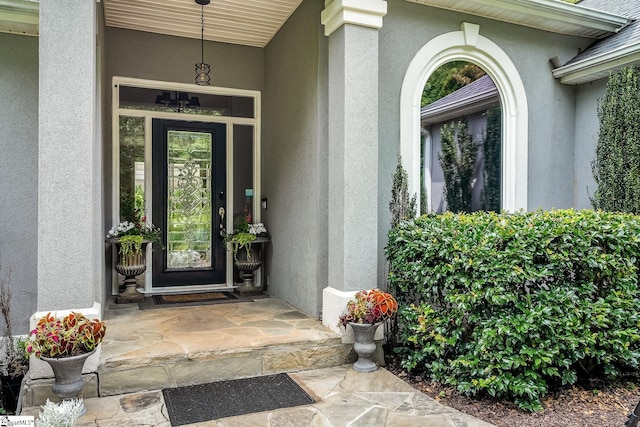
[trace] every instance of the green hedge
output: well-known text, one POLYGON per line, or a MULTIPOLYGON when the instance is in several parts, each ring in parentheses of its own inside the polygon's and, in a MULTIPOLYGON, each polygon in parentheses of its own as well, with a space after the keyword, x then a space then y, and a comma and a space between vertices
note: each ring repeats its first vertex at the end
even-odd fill
POLYGON ((435 380, 454 385, 465 394, 485 392, 493 396, 512 398, 523 409, 540 410, 540 399, 553 383, 574 384, 582 373, 616 375, 621 368, 638 368, 640 355, 638 274, 640 247, 640 217, 634 215, 588 211, 559 210, 511 214, 487 213, 428 215, 401 224, 391 230, 386 251, 390 264, 390 285, 400 305, 398 339, 403 366, 410 370, 424 371, 435 380))

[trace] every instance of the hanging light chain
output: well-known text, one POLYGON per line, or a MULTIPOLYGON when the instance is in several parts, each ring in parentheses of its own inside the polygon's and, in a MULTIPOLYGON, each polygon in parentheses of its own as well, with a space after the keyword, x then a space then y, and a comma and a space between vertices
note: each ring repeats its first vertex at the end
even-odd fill
POLYGON ((197 85, 206 86, 210 85, 210 65, 205 63, 204 62, 204 5, 209 4, 209 0, 195 0, 196 3, 201 5, 201 63, 196 64, 195 67, 196 76, 195 83, 197 85))
POLYGON ((201 63, 204 63, 204 4, 205 3, 201 4, 201 63))

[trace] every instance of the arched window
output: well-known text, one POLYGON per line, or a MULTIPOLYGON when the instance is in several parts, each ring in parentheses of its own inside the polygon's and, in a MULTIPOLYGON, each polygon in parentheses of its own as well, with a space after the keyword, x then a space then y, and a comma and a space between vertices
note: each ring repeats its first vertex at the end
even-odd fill
POLYGON ((493 211, 499 212, 501 208, 501 172, 502 160, 501 151, 502 141, 500 96, 494 83, 482 68, 472 62, 452 61, 441 66, 429 77, 423 92, 421 114, 421 123, 423 134, 429 134, 430 139, 423 141, 422 156, 425 160, 421 172, 423 178, 429 171, 431 191, 426 195, 428 181, 422 180, 421 199, 427 203, 421 207, 421 211, 441 213, 446 209, 454 212, 493 211))
MULTIPOLYGON (((403 165, 409 176, 409 193, 420 194, 420 152, 421 148, 420 105, 422 91, 429 76, 444 63, 456 60, 461 60, 475 63, 484 69, 494 82, 500 95, 503 121, 502 148, 502 210, 513 211, 527 208, 527 178, 528 116, 526 95, 523 84, 515 66, 503 50, 490 40, 479 34, 479 25, 463 23, 461 31, 446 33, 431 40, 417 52, 410 64, 404 79, 401 92, 400 119, 400 140, 403 165)), ((430 182, 425 182, 425 188, 430 191, 430 182)), ((425 173, 425 181, 429 180, 429 173, 425 173)))

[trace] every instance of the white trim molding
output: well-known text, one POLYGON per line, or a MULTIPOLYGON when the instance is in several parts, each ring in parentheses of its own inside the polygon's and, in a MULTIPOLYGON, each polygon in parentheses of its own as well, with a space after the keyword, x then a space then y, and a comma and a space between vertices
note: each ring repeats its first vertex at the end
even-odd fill
POLYGON ((608 77, 612 73, 627 65, 636 64, 640 61, 640 43, 634 43, 587 59, 556 68, 552 72, 554 78, 560 79, 560 83, 576 85, 608 77))
MULTIPOLYGON (((526 92, 518 71, 506 53, 497 45, 487 38, 479 34, 479 25, 463 23, 462 30, 443 34, 426 43, 416 54, 411 62, 405 75, 401 90, 400 121, 400 146, 403 165, 409 176, 409 194, 420 194, 420 158, 421 134, 420 111, 421 96, 428 77, 440 66, 450 61, 461 60, 472 62, 482 67, 493 80, 500 94, 503 119, 502 152, 502 209, 511 212, 527 208, 528 170, 528 112, 526 92), (468 45, 470 41, 475 41, 475 45, 468 45)), ((425 182, 430 200, 431 182, 425 182)))
POLYGON ((383 0, 325 0, 325 8, 321 14, 321 21, 325 28, 325 37, 330 35, 344 24, 353 24, 378 29, 382 28, 383 22, 383 18, 387 12, 387 2, 383 0))
POLYGON ((462 1, 440 0, 406 0, 408 1, 421 4, 493 19, 539 29, 556 33, 595 38, 601 38, 617 32, 631 22, 629 18, 616 14, 583 7, 579 4, 572 4, 556 0, 468 0, 462 1))

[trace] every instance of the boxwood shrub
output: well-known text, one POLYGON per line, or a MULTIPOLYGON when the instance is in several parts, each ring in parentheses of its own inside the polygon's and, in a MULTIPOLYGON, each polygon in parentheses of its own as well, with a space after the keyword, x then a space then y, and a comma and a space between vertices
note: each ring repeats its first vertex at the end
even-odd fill
POLYGON ((552 385, 573 384, 583 375, 616 375, 621 369, 638 368, 640 355, 638 270, 640 249, 640 216, 594 211, 555 210, 510 214, 487 213, 428 215, 402 223, 391 230, 386 253, 390 263, 389 283, 400 304, 397 338, 403 366, 408 370, 421 371, 438 381, 454 385, 465 394, 487 393, 492 396, 513 399, 523 410, 541 409, 540 399, 552 385))

